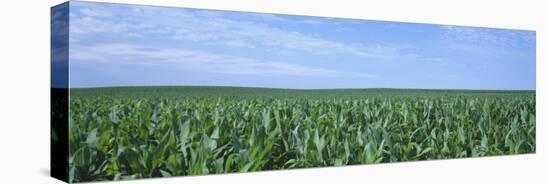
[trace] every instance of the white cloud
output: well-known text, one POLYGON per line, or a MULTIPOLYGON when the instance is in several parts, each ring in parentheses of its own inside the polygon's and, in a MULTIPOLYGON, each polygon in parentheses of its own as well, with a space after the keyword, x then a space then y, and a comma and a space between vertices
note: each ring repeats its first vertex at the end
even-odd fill
POLYGON ((422 55, 413 53, 409 53, 405 55, 406 57, 415 58, 422 57, 422 55))
POLYGON ((119 23, 117 24, 106 21, 92 17, 81 17, 75 18, 71 17, 70 24, 70 30, 71 34, 94 33, 123 33, 128 32, 128 27, 127 23, 119 23))
MULTIPOLYGON (((93 10, 104 12, 111 11, 112 17, 106 19, 89 16, 90 12, 75 11, 77 15, 71 16, 71 41, 77 42, 90 33, 105 33, 114 34, 136 39, 141 39, 151 37, 157 37, 154 39, 170 39, 190 45, 189 41, 201 44, 212 45, 232 49, 254 49, 271 53, 278 53, 323 56, 345 56, 362 57, 362 61, 403 60, 422 60, 426 56, 409 57, 417 53, 405 52, 401 47, 393 45, 384 45, 372 43, 350 43, 324 38, 320 36, 287 30, 283 27, 271 25, 271 21, 295 21, 278 15, 254 13, 240 13, 204 10, 176 9, 144 6, 132 7, 122 6, 94 7, 93 10)), ((338 22, 330 18, 319 18, 318 22, 316 18, 301 19, 310 24, 325 23, 333 25, 338 22)), ((353 22, 362 22, 357 20, 347 20, 353 22)), ((426 59, 427 62, 434 59, 426 59)))
POLYGON ((222 42, 224 46, 236 48, 257 48, 254 45, 248 42, 241 40, 230 40, 222 42))
POLYGON ((195 50, 176 48, 163 48, 146 46, 131 44, 96 44, 94 45, 74 45, 70 52, 70 58, 73 63, 78 62, 122 63, 131 63, 134 65, 144 65, 176 68, 187 71, 197 71, 211 73, 242 75, 276 75, 299 76, 333 77, 342 78, 357 78, 374 77, 368 74, 355 72, 339 71, 331 69, 279 62, 265 61, 259 61, 255 59, 217 54, 195 50))
MULTIPOLYGON (((71 33, 75 33, 74 38, 89 33, 108 33, 121 34, 126 36, 150 34, 158 34, 165 37, 178 40, 199 42, 234 48, 273 48, 298 51, 319 55, 328 54, 332 55, 343 54, 361 57, 374 57, 381 58, 394 57, 398 55, 396 48, 381 45, 353 43, 347 43, 298 32, 289 31, 281 27, 275 27, 265 23, 268 21, 285 20, 279 16, 270 14, 242 13, 244 19, 227 17, 225 12, 205 10, 196 11, 181 9, 171 9, 152 7, 127 8, 123 6, 109 6, 110 9, 104 8, 96 11, 105 12, 101 14, 111 14, 113 18, 103 19, 95 17, 98 13, 90 10, 82 9, 79 14, 71 18, 71 33), (251 21, 256 19, 266 21, 251 21), (113 13, 106 13, 109 9, 113 13)), ((304 23, 315 24, 322 22, 315 19, 302 20, 304 23)))
POLYGON ((506 29, 483 28, 458 26, 440 26, 445 31, 444 34, 443 42, 446 46, 454 51, 462 52, 468 55, 472 58, 477 57, 486 60, 499 59, 504 58, 519 61, 524 61, 528 58, 534 56, 535 40, 535 32, 531 31, 514 30, 506 29))
POLYGON ((534 46, 534 32, 530 32, 526 31, 505 29, 483 28, 475 27, 453 26, 444 25, 440 27, 445 31, 445 37, 446 41, 457 44, 470 44, 480 46, 482 47, 489 46, 504 48, 514 47, 521 46, 534 46), (526 45, 520 45, 522 44, 528 44, 526 45))
MULTIPOLYGON (((245 17, 247 19, 255 20, 259 22, 285 22, 290 21, 290 20, 280 15, 268 13, 263 13, 245 12, 241 12, 240 11, 239 16, 245 17)), ((218 13, 216 17, 217 18, 223 17, 228 13, 231 11, 209 11, 212 12, 216 12, 218 13)), ((215 18, 214 16, 210 18, 215 18)), ((238 12, 234 12, 232 13, 236 13, 238 12)))
POLYGON ((94 17, 98 17, 107 18, 112 16, 112 13, 109 11, 93 10, 89 8, 85 8, 80 10, 80 14, 84 15, 85 16, 94 17))
POLYGON ((323 24, 323 21, 322 21, 318 19, 303 19, 305 20, 300 20, 296 22, 299 23, 304 24, 315 25, 319 25, 323 24))

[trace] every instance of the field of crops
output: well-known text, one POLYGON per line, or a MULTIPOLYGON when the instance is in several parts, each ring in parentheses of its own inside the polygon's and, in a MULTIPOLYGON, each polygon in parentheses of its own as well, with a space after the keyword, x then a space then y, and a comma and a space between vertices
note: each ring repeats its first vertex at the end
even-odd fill
POLYGON ((535 140, 535 91, 467 91, 437 90, 355 89, 323 90, 302 90, 220 87, 128 87, 115 88, 72 89, 70 102, 69 139, 70 146, 69 173, 70 181, 112 180, 136 178, 194 175, 346 165, 366 164, 530 153, 534 153, 536 149, 535 140))

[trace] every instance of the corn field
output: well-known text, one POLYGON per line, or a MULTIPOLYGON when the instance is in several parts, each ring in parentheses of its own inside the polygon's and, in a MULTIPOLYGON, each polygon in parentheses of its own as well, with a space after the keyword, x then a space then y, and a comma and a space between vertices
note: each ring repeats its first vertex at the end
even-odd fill
POLYGON ((104 92, 108 95, 90 95, 84 90, 71 94, 69 122, 69 141, 70 147, 69 174, 71 182, 157 177, 180 176, 334 166, 458 158, 531 153, 536 151, 535 131, 536 123, 535 94, 530 92, 489 94, 457 91, 438 95, 424 95, 420 92, 408 95, 406 90, 397 93, 404 95, 360 95, 352 92, 353 96, 339 95, 294 95, 300 92, 286 92, 248 96, 241 98, 227 92, 221 92, 228 95, 205 95, 211 98, 195 94, 135 96, 123 97, 104 92))

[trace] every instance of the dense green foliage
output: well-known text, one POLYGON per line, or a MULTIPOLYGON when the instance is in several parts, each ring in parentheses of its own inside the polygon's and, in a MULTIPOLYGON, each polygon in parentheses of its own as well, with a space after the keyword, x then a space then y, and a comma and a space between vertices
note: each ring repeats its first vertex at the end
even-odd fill
POLYGON ((477 97, 520 97, 528 95, 534 95, 534 91, 510 91, 488 90, 440 90, 418 89, 386 89, 382 88, 374 89, 316 89, 312 90, 302 89, 284 89, 262 88, 236 87, 187 86, 185 87, 177 86, 160 86, 158 87, 116 87, 94 88, 81 88, 71 89, 71 96, 81 98, 95 98, 99 97, 116 98, 207 98, 211 99, 224 98, 242 99, 257 98, 276 98, 280 99, 297 98, 308 98, 325 99, 329 98, 348 99, 361 99, 367 97, 442 97, 455 96, 464 97, 468 96, 477 97))
POLYGON ((70 111, 70 181, 105 180, 237 172, 392 162, 514 154, 535 152, 535 93, 530 91, 462 91, 365 89, 331 90, 292 90, 251 88, 189 87, 146 87, 140 88, 104 88, 71 90, 70 111))

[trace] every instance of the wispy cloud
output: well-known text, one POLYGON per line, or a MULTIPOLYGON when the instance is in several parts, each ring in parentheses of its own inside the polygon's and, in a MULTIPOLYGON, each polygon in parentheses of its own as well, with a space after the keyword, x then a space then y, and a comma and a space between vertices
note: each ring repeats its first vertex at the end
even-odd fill
POLYGON ((71 19, 71 27, 70 29, 71 33, 75 34, 92 33, 124 33, 129 29, 129 25, 126 23, 120 23, 116 24, 92 17, 89 17, 85 16, 87 17, 83 17, 76 19, 71 19))
POLYGON ((303 24, 316 25, 320 25, 324 23, 324 22, 318 19, 302 19, 304 20, 300 20, 296 22, 303 24))
POLYGON ((443 25, 445 26, 440 26, 445 32, 445 37, 446 41, 457 43, 462 43, 478 45, 484 47, 489 46, 493 47, 506 48, 522 46, 534 46, 535 36, 534 32, 516 30, 504 29, 484 28, 474 27, 452 26, 443 25))
POLYGON ((109 11, 94 10, 89 8, 85 8, 80 10, 80 14, 85 15, 83 16, 96 17, 111 17, 112 15, 113 14, 109 11))
POLYGON ((222 44, 225 46, 235 48, 256 48, 256 46, 248 42, 241 40, 228 40, 226 41, 222 41, 222 44))
POLYGON ((241 75, 277 75, 300 76, 331 77, 344 78, 364 78, 373 77, 373 75, 363 73, 343 71, 318 67, 312 67, 303 65, 269 61, 259 61, 255 59, 217 54, 208 52, 189 49, 160 47, 154 47, 131 44, 111 44, 77 45, 71 50, 70 56, 72 62, 98 62, 106 64, 113 64, 117 63, 122 64, 145 65, 161 67, 176 68, 187 71, 197 71, 209 73, 215 73, 241 75))
POLYGON ((485 61, 498 59, 500 60, 507 59, 520 62, 532 59, 534 55, 535 43, 535 32, 531 31, 514 30, 506 29, 481 28, 475 27, 450 26, 440 26, 444 33, 443 43, 449 48, 456 52, 454 54, 463 53, 469 55, 468 57, 480 61, 485 61))
MULTIPOLYGON (((71 18, 71 30, 75 37, 90 33, 106 33, 121 34, 125 36, 139 36, 145 34, 152 34, 182 41, 190 41, 211 44, 233 48, 249 48, 268 49, 275 48, 318 55, 327 54, 332 55, 343 54, 361 57, 381 58, 398 56, 398 48, 386 45, 342 42, 321 37, 293 31, 263 23, 253 20, 258 19, 269 21, 277 21, 286 20, 276 15, 268 14, 257 14, 253 13, 238 17, 230 13, 218 11, 151 8, 147 7, 131 8, 113 5, 108 8, 100 8, 92 10, 85 8, 71 18), (116 11, 116 17, 105 18, 104 15, 114 15, 108 11, 116 11), (138 23, 133 21, 142 20, 138 23)), ((303 19, 300 23, 314 25, 323 23, 320 19, 303 19)))
POLYGON ((69 36, 69 9, 68 4, 59 5, 53 8, 51 14, 51 23, 50 21, 51 27, 51 54, 52 64, 60 64, 67 63, 68 40, 69 36))
MULTIPOLYGON (((330 18, 190 9, 81 2, 71 3, 70 18, 70 55, 73 78, 71 84, 88 86, 107 85, 150 85, 167 84, 167 80, 179 85, 212 85, 267 86, 302 88, 366 87, 389 87, 468 88, 535 88, 535 33, 528 31, 504 30, 451 26, 423 25, 330 18)), ((56 49, 52 49, 52 55, 57 54, 56 49)))

